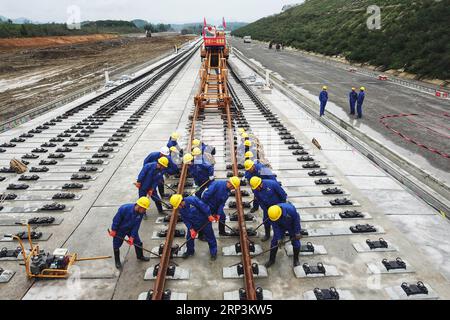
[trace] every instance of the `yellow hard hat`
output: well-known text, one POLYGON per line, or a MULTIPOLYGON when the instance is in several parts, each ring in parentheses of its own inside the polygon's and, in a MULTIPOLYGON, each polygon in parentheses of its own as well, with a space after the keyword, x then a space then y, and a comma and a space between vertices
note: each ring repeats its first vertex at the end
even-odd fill
POLYGON ((252 189, 253 190, 254 190, 260 186, 262 182, 262 179, 260 177, 256 176, 255 176, 250 179, 250 185, 252 189))
POLYGON ((186 164, 190 163, 193 159, 193 158, 192 154, 188 153, 184 155, 183 158, 183 163, 186 164))
POLYGON ((158 163, 164 167, 167 168, 169 163, 169 161, 167 157, 161 157, 158 159, 158 163))
POLYGON ((170 148, 170 151, 173 152, 178 153, 178 149, 174 146, 170 148))
POLYGON ((173 132, 171 136, 172 139, 174 140, 178 140, 178 139, 180 136, 178 132, 173 132))
POLYGON ((195 147, 192 151, 192 155, 194 156, 198 156, 202 154, 201 150, 199 149, 201 148, 195 147))
POLYGON ((230 178, 229 181, 233 186, 236 189, 240 187, 240 179, 236 176, 234 176, 230 178))
POLYGON ((329 88, 327 86, 323 86, 322 88, 323 90, 327 90, 329 88))
POLYGON ((145 209, 148 209, 150 205, 150 199, 147 197, 142 197, 138 199, 136 203, 139 206, 145 209))
POLYGON ((361 91, 365 91, 365 87, 361 87, 360 89, 361 91))
POLYGON ((249 151, 245 153, 245 158, 253 158, 254 156, 252 152, 250 151, 249 151))
POLYGON ((192 142, 192 147, 196 147, 200 145, 200 143, 201 143, 199 139, 194 139, 192 142))
POLYGON ((352 90, 355 91, 357 89, 354 87, 352 87, 352 90))
POLYGON ((241 136, 243 139, 248 138, 249 138, 249 135, 245 132, 244 133, 243 132, 241 136))
POLYGON ((245 146, 250 147, 252 145, 251 141, 247 140, 244 142, 244 144, 245 146))
POLYGON ((272 206, 268 209, 268 215, 270 220, 272 221, 276 221, 280 218, 282 214, 282 210, 280 206, 276 205, 272 206))
POLYGON ((181 203, 183 199, 182 195, 180 194, 173 194, 170 199, 170 204, 174 207, 172 208, 177 209, 181 203))
POLYGON ((245 129, 243 128, 239 128, 238 131, 241 135, 244 133, 245 133, 245 129))
POLYGON ((244 163, 244 167, 246 171, 250 170, 253 167, 254 163, 252 160, 246 160, 244 163))

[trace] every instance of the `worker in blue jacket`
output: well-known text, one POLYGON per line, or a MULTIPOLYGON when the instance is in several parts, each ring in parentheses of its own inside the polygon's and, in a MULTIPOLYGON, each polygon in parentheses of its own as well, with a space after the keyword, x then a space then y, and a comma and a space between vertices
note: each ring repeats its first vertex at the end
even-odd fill
POLYGON ((210 207, 201 200, 195 196, 191 196, 184 198, 179 194, 175 194, 170 199, 170 203, 175 209, 179 209, 179 212, 187 228, 186 240, 187 250, 182 257, 187 258, 195 254, 195 246, 194 241, 200 231, 203 231, 204 235, 209 246, 210 253, 210 257, 213 262, 217 257, 217 244, 212 225, 215 219, 210 213, 210 207))
MULTIPOLYGON (((266 166, 258 161, 246 160, 244 163, 245 175, 245 179, 250 182, 251 178, 255 176, 257 176, 263 179, 268 180, 276 180, 276 176, 271 170, 271 169, 266 166)), ((258 199, 254 198, 252 210, 251 208, 250 212, 252 213, 257 211, 259 207, 258 199)))
POLYGON ((161 157, 155 162, 147 164, 143 167, 138 176, 137 181, 135 185, 139 190, 139 197, 147 196, 153 199, 157 207, 159 213, 163 213, 162 205, 161 200, 156 192, 154 191, 163 178, 163 176, 166 171, 168 167, 169 161, 167 157, 161 157))
POLYGON ((350 113, 352 115, 356 114, 355 113, 355 108, 358 96, 358 93, 356 92, 356 88, 353 87, 350 93, 349 94, 350 113))
POLYGON ((183 158, 183 163, 188 165, 188 172, 193 179, 198 189, 195 194, 200 199, 203 192, 214 179, 214 166, 205 161, 202 160, 201 152, 199 148, 194 148, 193 154, 186 154, 183 158), (193 157, 196 155, 196 158, 193 157))
POLYGON ((173 132, 170 137, 166 146, 170 149, 172 147, 176 147, 182 157, 183 154, 183 151, 181 147, 180 147, 178 143, 178 138, 179 140, 180 136, 178 132, 173 132))
POLYGON ((144 215, 150 204, 150 200, 146 197, 142 197, 137 200, 137 203, 125 204, 120 207, 113 219, 111 230, 110 229, 109 234, 113 239, 113 246, 116 268, 121 269, 120 254, 120 249, 126 236, 129 238, 125 241, 131 246, 135 245, 136 258, 141 261, 147 261, 151 260, 143 255, 143 245, 138 233, 144 215))
POLYGON ((290 203, 280 203, 280 204, 272 206, 268 209, 268 216, 271 221, 274 234, 271 244, 270 259, 265 265, 267 268, 274 264, 275 262, 278 249, 282 247, 284 237, 287 230, 293 247, 293 266, 295 267, 299 265, 299 256, 301 245, 300 241, 301 237, 301 230, 300 217, 295 207, 290 203))
POLYGON ((281 203, 285 203, 287 199, 287 195, 284 190, 276 180, 272 180, 262 179, 257 176, 255 176, 250 179, 250 185, 254 194, 254 195, 263 211, 263 220, 265 232, 265 235, 262 241, 266 241, 270 239, 271 224, 268 217, 268 209, 273 205, 281 203))
POLYGON ((320 104, 320 116, 323 116, 325 112, 325 108, 328 100, 327 86, 323 86, 319 96, 320 104))
POLYGON ((231 190, 236 190, 236 192, 239 192, 240 183, 240 179, 234 175, 233 177, 226 181, 220 180, 216 180, 209 184, 208 188, 203 192, 202 196, 202 200, 209 206, 211 211, 211 215, 215 217, 219 222, 219 234, 223 236, 229 236, 230 234, 225 231, 225 226, 226 216, 224 210, 225 204, 229 197, 231 190))
MULTIPOLYGON (((148 155, 145 159, 143 164, 145 167, 145 165, 153 162, 157 162, 159 158, 164 157, 168 157, 166 158, 170 161, 169 162, 167 169, 165 173, 168 175, 175 175, 179 173, 179 169, 177 165, 173 162, 171 157, 170 154, 170 149, 165 146, 161 148, 160 152, 153 152, 148 155)), ((163 178, 158 185, 158 188, 159 194, 161 198, 165 196, 164 180, 164 176, 163 178)))
POLYGON ((207 145, 199 140, 200 139, 194 139, 192 142, 192 148, 200 148, 200 149, 203 155, 206 152, 212 154, 210 155, 214 155, 216 154, 216 150, 215 147, 214 147, 207 145))
POLYGON ((362 118, 362 108, 365 97, 365 87, 361 87, 358 95, 357 102, 357 110, 358 118, 362 118))

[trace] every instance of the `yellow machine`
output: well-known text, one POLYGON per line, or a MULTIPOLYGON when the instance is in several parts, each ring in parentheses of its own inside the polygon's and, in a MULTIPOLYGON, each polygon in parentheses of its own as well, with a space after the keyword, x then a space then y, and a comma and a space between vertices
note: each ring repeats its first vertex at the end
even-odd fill
POLYGON ((42 253, 38 245, 34 245, 31 238, 31 229, 29 224, 27 224, 28 232, 28 239, 30 247, 30 252, 27 254, 23 241, 18 236, 13 236, 14 239, 18 241, 21 248, 27 276, 31 279, 32 278, 57 279, 68 278, 70 274, 69 271, 72 266, 77 262, 82 261, 106 259, 111 258, 111 256, 103 256, 87 258, 78 258, 77 253, 68 253, 67 249, 57 249, 52 255, 48 254, 42 253))

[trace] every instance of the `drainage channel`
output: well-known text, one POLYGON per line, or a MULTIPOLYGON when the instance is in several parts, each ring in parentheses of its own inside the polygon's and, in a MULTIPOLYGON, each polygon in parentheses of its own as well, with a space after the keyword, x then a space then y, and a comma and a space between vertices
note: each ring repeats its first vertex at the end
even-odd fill
MULTIPOLYGON (((34 227, 30 237, 35 241, 47 241, 53 233, 38 230, 37 227, 58 226, 63 222, 64 213, 72 211, 75 205, 73 201, 80 200, 93 182, 126 143, 133 133, 148 122, 151 107, 198 50, 199 46, 195 45, 189 50, 148 73, 149 78, 142 78, 130 89, 123 88, 103 98, 106 102, 101 99, 93 99, 91 105, 85 104, 77 107, 2 145, 8 150, 0 153, 0 161, 6 165, 13 158, 20 159, 28 165, 29 171, 17 177, 16 173, 5 166, 0 170, 2 177, 1 186, 3 190, 0 207, 0 226, 11 227, 28 223, 34 227)), ((21 258, 19 250, 3 247, 0 261, 16 260, 21 258)), ((14 243, 12 238, 8 235, 0 235, 0 242, 14 243)), ((19 234, 25 241, 29 233, 18 230, 13 234, 19 234)), ((13 274, 7 279, 1 280, 7 283, 13 274)))

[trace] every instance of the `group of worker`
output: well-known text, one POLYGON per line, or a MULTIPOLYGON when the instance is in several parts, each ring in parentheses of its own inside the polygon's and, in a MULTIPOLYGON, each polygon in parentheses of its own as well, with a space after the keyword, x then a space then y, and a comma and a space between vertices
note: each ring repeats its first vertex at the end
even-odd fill
MULTIPOLYGON (((183 259, 195 255, 195 246, 194 242, 197 237, 209 245, 210 258, 213 262, 217 257, 217 243, 212 224, 218 223, 219 236, 232 236, 225 228, 232 229, 226 223, 225 205, 232 191, 240 192, 241 180, 237 176, 233 176, 226 180, 215 179, 214 172, 214 161, 215 148, 209 146, 197 139, 192 140, 190 152, 184 154, 178 143, 179 133, 173 133, 168 142, 159 152, 150 153, 145 160, 135 185, 138 189, 139 198, 136 203, 126 204, 120 207, 113 220, 112 227, 109 233, 113 238, 113 245, 116 267, 121 269, 120 254, 120 248, 124 241, 135 248, 137 259, 143 261, 150 261, 143 254, 143 245, 138 233, 142 221, 150 204, 150 199, 153 199, 159 213, 164 213, 162 208, 164 193, 164 177, 179 174, 182 165, 187 166, 188 174, 193 178, 196 189, 191 195, 173 194, 170 198, 170 204, 173 209, 177 209, 187 229, 186 236, 186 250, 182 255, 183 259)), ((237 149, 237 160, 244 164, 245 172, 244 180, 248 180, 254 195, 252 212, 262 209, 265 234, 262 241, 269 241, 272 229, 274 234, 271 242, 270 259, 265 265, 269 267, 274 264, 278 249, 282 247, 285 234, 289 234, 294 254, 294 266, 299 265, 300 242, 301 234, 300 217, 295 207, 287 201, 287 195, 271 170, 269 165, 263 164, 258 158, 258 152, 251 138, 255 137, 242 129, 238 129, 242 140, 237 149)))
MULTIPOLYGON (((358 94, 355 89, 357 88, 353 87, 349 93, 349 98, 350 110, 349 115, 355 115, 355 105, 356 107, 357 118, 362 118, 362 108, 365 97, 365 87, 360 87, 360 91, 358 94)), ((328 101, 328 91, 327 93, 328 88, 327 86, 323 86, 321 91, 319 95, 320 107, 320 118, 325 114, 325 108, 328 101)))

